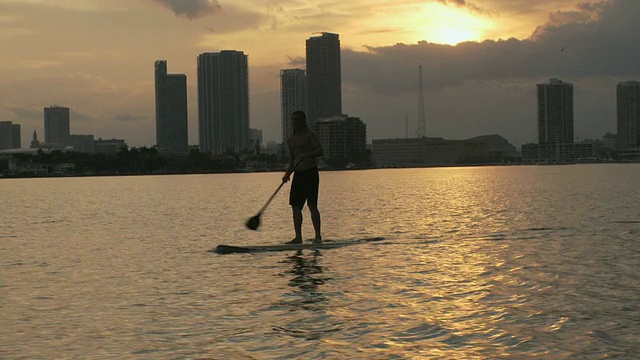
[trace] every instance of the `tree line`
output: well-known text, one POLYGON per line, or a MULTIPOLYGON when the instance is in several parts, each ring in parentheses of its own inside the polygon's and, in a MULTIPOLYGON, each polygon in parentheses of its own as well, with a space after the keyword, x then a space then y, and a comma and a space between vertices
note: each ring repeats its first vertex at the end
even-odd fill
MULTIPOLYGON (((73 164, 70 175, 166 174, 175 173, 200 173, 233 172, 243 170, 248 162, 261 163, 264 170, 277 170, 281 168, 281 163, 276 154, 235 154, 229 153, 223 156, 213 156, 201 152, 197 149, 191 149, 187 156, 172 156, 160 154, 155 147, 144 147, 124 147, 114 154, 89 153, 55 150, 47 153, 41 149, 35 154, 12 154, 13 158, 20 164, 31 163, 41 164, 50 168, 49 173, 54 173, 57 168, 64 164, 73 164)), ((0 171, 6 174, 8 173, 8 160, 2 160, 0 164, 0 171)))

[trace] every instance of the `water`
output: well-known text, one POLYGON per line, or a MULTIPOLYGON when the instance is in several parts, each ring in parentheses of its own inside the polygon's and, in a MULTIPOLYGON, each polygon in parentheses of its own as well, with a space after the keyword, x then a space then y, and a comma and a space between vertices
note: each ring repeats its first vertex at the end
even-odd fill
MULTIPOLYGON (((598 165, 401 169, 321 173, 320 205, 326 239, 347 240, 382 236, 386 241, 321 251, 220 255, 208 252, 218 244, 274 244, 293 238, 286 187, 266 210, 258 233, 244 229, 244 221, 256 213, 279 184, 281 173, 167 176, 30 179, 0 180, 0 359, 398 359, 525 359, 535 357, 546 359, 638 359, 640 351, 640 164, 598 165)), ((304 236, 314 237, 309 217, 305 210, 304 236)))

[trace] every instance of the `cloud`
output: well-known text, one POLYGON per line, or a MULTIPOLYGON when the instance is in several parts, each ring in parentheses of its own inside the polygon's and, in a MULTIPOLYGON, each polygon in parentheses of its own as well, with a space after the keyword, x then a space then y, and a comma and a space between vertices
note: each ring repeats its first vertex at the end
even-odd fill
POLYGON ((515 78, 526 78, 542 80, 559 75, 574 79, 592 76, 640 76, 638 64, 640 57, 640 47, 636 46, 640 29, 640 7, 636 0, 618 0, 590 5, 581 5, 573 12, 564 14, 554 13, 546 24, 538 28, 531 38, 522 40, 513 38, 505 40, 461 43, 455 46, 436 44, 423 41, 416 44, 397 44, 392 46, 368 47, 369 52, 360 52, 347 49, 342 50, 343 72, 343 82, 387 95, 398 95, 416 91, 418 66, 422 65, 426 90, 438 91, 448 87, 458 86, 470 81, 503 81, 515 78))
POLYGON ((217 0, 155 0, 153 1, 173 11, 176 16, 185 17, 191 20, 213 14, 223 9, 217 0))
POLYGON ((15 120, 34 119, 43 118, 44 111, 43 108, 31 107, 20 105, 15 105, 13 106, 7 106, 6 110, 16 116, 15 120))
POLYGON ((288 65, 292 67, 298 67, 305 68, 306 66, 306 59, 303 57, 293 57, 289 56, 288 59, 288 65))
POLYGON ((443 4, 446 5, 452 5, 469 9, 469 10, 481 13, 485 13, 487 11, 486 10, 476 5, 465 0, 438 0, 438 2, 443 4))

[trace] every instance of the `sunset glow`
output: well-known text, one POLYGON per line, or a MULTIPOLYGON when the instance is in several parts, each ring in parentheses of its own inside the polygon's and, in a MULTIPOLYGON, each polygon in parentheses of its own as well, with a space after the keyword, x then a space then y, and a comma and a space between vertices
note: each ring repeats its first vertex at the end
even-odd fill
MULTIPOLYGON (((486 35, 495 33, 497 26, 489 16, 472 12, 467 9, 447 6, 437 3, 425 3, 421 4, 411 4, 403 6, 397 6, 392 9, 383 9, 376 13, 372 22, 370 18, 367 23, 379 25, 383 24, 385 29, 395 29, 389 32, 387 43, 394 43, 393 38, 401 37, 403 42, 427 41, 433 43, 454 45, 466 41, 480 41, 486 39, 486 35)), ((381 33, 377 38, 386 38, 381 33)))

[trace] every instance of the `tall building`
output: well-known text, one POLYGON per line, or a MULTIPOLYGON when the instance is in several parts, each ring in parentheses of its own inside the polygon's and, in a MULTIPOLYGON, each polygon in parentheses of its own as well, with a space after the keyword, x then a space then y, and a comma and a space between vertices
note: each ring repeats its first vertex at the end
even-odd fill
POLYGON ((640 148, 640 82, 636 81, 628 81, 617 84, 617 134, 618 150, 622 151, 635 148, 640 148))
POLYGON ((53 105, 44 109, 45 143, 52 144, 64 144, 67 142, 70 135, 70 123, 69 108, 55 105, 53 105))
POLYGON ((188 128, 187 105, 187 86, 186 75, 182 74, 167 74, 167 62, 164 60, 157 60, 154 65, 155 71, 155 94, 156 116, 156 145, 159 152, 165 154, 184 155, 188 154, 188 128))
POLYGON ((12 148, 17 149, 21 148, 21 128, 20 124, 12 124, 12 148))
POLYGON ((247 149, 249 135, 249 96, 248 57, 242 51, 227 50, 216 53, 204 53, 199 55, 197 68, 198 82, 199 138, 200 151, 215 154, 223 154, 229 151, 237 153, 247 149))
POLYGON ((292 128, 290 116, 295 110, 301 110, 307 112, 306 75, 304 70, 298 69, 286 69, 280 71, 281 89, 281 103, 282 143, 286 143, 286 142, 292 134, 292 128))
POLYGON ((0 150, 11 149, 17 149, 21 148, 21 128, 19 124, 14 124, 10 121, 0 121, 0 150))
POLYGON ((538 144, 543 144, 556 145, 574 143, 574 125, 573 102, 573 85, 569 83, 565 83, 556 78, 552 78, 549 83, 537 84, 538 128, 538 144))
POLYGON ((321 36, 312 37, 306 40, 307 104, 307 118, 310 126, 313 126, 318 119, 342 114, 341 75, 340 43, 338 34, 323 32, 321 36))

